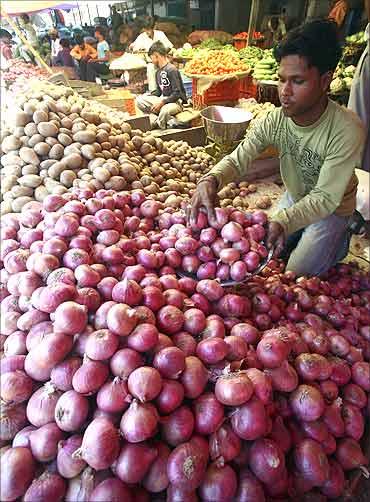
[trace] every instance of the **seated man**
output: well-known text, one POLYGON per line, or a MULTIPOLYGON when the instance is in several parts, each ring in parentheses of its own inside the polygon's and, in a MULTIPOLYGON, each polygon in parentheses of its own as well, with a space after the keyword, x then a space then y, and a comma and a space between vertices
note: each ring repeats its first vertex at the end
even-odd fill
POLYGON ((182 105, 187 99, 180 73, 177 68, 168 61, 167 50, 161 42, 155 42, 150 48, 148 54, 157 69, 156 76, 156 80, 157 88, 150 94, 141 95, 137 97, 137 105, 139 109, 146 113, 152 113, 151 121, 153 128, 158 127, 162 129, 166 129, 169 121, 172 117, 182 111, 182 105))
POLYGON ((95 37, 98 41, 97 48, 97 58, 91 59, 87 62, 86 79, 87 81, 94 82, 96 81, 96 77, 100 74, 108 74, 109 70, 110 48, 108 43, 105 38, 105 30, 101 27, 97 27, 95 30, 95 37))
POLYGON ((97 52, 95 48, 91 45, 85 42, 82 36, 76 36, 76 44, 71 51, 70 54, 79 64, 79 71, 81 80, 86 80, 87 74, 87 61, 92 60, 96 60, 97 56, 97 52))
POLYGON ((74 67, 74 62, 71 53, 70 43, 68 39, 61 39, 60 42, 60 49, 54 61, 55 66, 72 67, 74 67))

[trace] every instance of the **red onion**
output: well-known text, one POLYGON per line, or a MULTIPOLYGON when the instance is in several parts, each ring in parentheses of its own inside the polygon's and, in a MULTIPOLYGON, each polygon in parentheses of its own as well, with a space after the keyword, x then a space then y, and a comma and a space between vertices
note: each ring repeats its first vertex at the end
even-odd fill
POLYGON ((244 467, 239 474, 239 478, 238 489, 235 498, 234 497, 235 502, 265 502, 265 497, 263 487, 259 481, 248 469, 244 467))
POLYGON ((142 402, 149 401, 155 399, 161 391, 162 383, 162 379, 160 373, 154 368, 148 366, 144 366, 136 369, 131 373, 128 379, 128 388, 130 393, 137 398, 142 402))
POLYGON ((228 464, 222 467, 218 467, 214 465, 210 465, 207 470, 199 488, 199 492, 203 501, 212 502, 221 502, 227 500, 233 500, 236 493, 238 484, 236 475, 234 470, 228 464))
POLYGON ((352 470, 357 468, 361 469, 366 477, 370 476, 365 466, 368 465, 368 461, 362 451, 360 446, 357 441, 351 438, 343 438, 338 441, 337 448, 335 454, 336 457, 343 470, 352 470))
POLYGON ((179 382, 171 380, 165 380, 165 378, 162 382, 162 389, 160 393, 156 399, 156 405, 160 413, 164 415, 168 415, 181 405, 184 398, 184 388, 179 382))
POLYGON ((339 497, 343 494, 345 486, 345 479, 343 470, 339 463, 332 459, 329 459, 329 478, 325 482, 320 488, 321 492, 326 496, 330 498, 335 498, 339 497))
POLYGON ((292 409, 299 419, 309 421, 313 421, 320 418, 324 411, 325 404, 321 393, 314 387, 307 385, 300 385, 290 396, 290 402, 292 409))
POLYGON ((158 493, 166 489, 169 482, 167 474, 167 464, 168 458, 170 454, 170 449, 163 443, 156 443, 156 447, 158 451, 158 456, 151 465, 142 483, 145 488, 151 493, 158 493))
POLYGON ((359 441, 363 435, 365 426, 363 417, 360 410, 355 406, 348 403, 344 403, 342 410, 342 415, 345 427, 345 435, 359 441))
POLYGON ((237 408, 231 418, 231 424, 234 432, 241 438, 247 440, 254 440, 264 435, 267 430, 267 417, 265 408, 261 401, 256 398, 252 398, 246 403, 237 408))
POLYGON ((138 483, 142 480, 152 464, 157 457, 158 453, 157 449, 144 442, 137 444, 132 444, 128 443, 123 446, 115 465, 115 472, 121 481, 131 484, 138 483))
POLYGON ((265 374, 259 370, 255 368, 250 368, 246 370, 246 374, 253 385, 255 395, 265 404, 269 403, 272 399, 272 383, 270 378, 265 374))
POLYGON ((60 475, 67 479, 72 478, 78 475, 85 468, 86 464, 84 460, 76 458, 72 455, 81 447, 82 441, 82 436, 78 435, 73 435, 66 440, 60 442, 58 446, 57 463, 57 468, 60 475))
POLYGON ((202 435, 208 435, 214 433, 222 423, 224 419, 224 409, 213 393, 204 393, 194 401, 193 407, 195 420, 195 431, 202 435))
POLYGON ((185 391, 185 396, 189 398, 194 399, 201 395, 206 385, 208 380, 208 376, 207 371, 202 362, 196 357, 192 356, 188 356, 185 360, 185 368, 180 378, 185 391))
POLYGON ((268 337, 263 337, 257 346, 257 356, 264 366, 268 368, 275 368, 279 367, 288 356, 290 349, 289 345, 277 337, 270 336, 268 337))
POLYGON ((116 351, 118 347, 119 343, 119 338, 107 329, 99 330, 94 332, 89 335, 86 341, 85 349, 85 353, 90 359, 97 360, 105 360, 110 358, 116 351))
POLYGON ((117 501, 118 502, 133 502, 134 499, 130 490, 125 484, 118 479, 114 477, 110 478, 107 478, 97 485, 91 494, 89 500, 92 502, 105 502, 108 500, 113 502, 117 501))
POLYGON ((29 437, 30 448, 35 459, 40 462, 49 462, 57 457, 58 442, 63 439, 63 433, 55 423, 49 423, 32 432, 29 437))
POLYGON ((109 413, 118 413, 123 411, 127 408, 130 401, 126 382, 119 377, 115 377, 113 381, 105 383, 101 388, 97 395, 97 404, 100 409, 109 413))
POLYGON ((221 315, 225 317, 229 316, 242 317, 247 317, 251 311, 251 307, 249 299, 238 295, 232 294, 225 294, 217 303, 217 309, 221 315))
POLYGON ((342 394, 344 401, 361 409, 362 408, 366 407, 367 401, 367 395, 361 387, 356 384, 348 383, 350 384, 345 385, 342 390, 342 394))
POLYGON ((24 402, 17 405, 7 405, 3 403, 0 403, 0 441, 8 441, 12 440, 15 436, 27 423, 26 412, 26 408, 24 402))
POLYGON ((71 432, 78 430, 84 423, 87 417, 89 410, 89 404, 87 398, 73 390, 69 390, 60 397, 55 408, 55 421, 60 429, 64 431, 71 432))
POLYGON ((1 390, 0 392, 1 398, 5 403, 12 404, 17 404, 22 402, 28 400, 31 395, 33 391, 33 381, 24 371, 20 370, 14 370, 16 371, 7 372, 2 375, 1 382, 1 390))
POLYGON ((108 369, 102 362, 98 361, 94 361, 86 359, 82 365, 75 373, 72 380, 73 389, 77 392, 84 395, 90 395, 96 393, 100 389, 107 379, 109 373, 108 369))
POLYGON ((1 457, 1 470, 2 476, 0 488, 0 498, 4 501, 13 501, 24 495, 35 476, 36 466, 35 461, 29 449, 21 447, 9 448, 1 457))
POLYGON ((318 442, 311 439, 304 439, 296 445, 294 452, 294 459, 296 467, 304 479, 312 483, 313 486, 321 486, 326 482, 329 477, 330 469, 328 459, 321 446, 318 442))
POLYGON ((351 369, 352 376, 352 380, 358 385, 363 388, 366 392, 370 392, 370 362, 356 362, 351 369))
POLYGON ((55 317, 54 326, 55 330, 69 335, 74 335, 83 332, 87 324, 87 309, 83 306, 71 301, 66 301, 58 306, 55 311, 55 317))
POLYGON ((124 304, 116 304, 111 307, 108 312, 107 319, 107 327, 115 334, 119 336, 128 336, 132 331, 135 327, 138 321, 135 311, 124 304))
POLYGON ((292 392, 298 385, 298 376, 296 372, 292 366, 285 360, 280 367, 272 369, 266 369, 265 372, 271 379, 274 390, 282 392, 292 392))
POLYGON ((197 489, 200 485, 205 475, 208 459, 208 445, 206 441, 198 439, 196 441, 197 435, 188 442, 183 443, 175 448, 171 453, 168 459, 167 470, 168 479, 174 486, 187 492, 191 492, 197 489))
POLYGON ((32 426, 27 426, 20 430, 14 437, 12 443, 12 447, 29 447, 29 437, 31 433, 35 430, 37 428, 31 425, 32 426))
POLYGON ((124 438, 131 443, 137 443, 150 438, 156 433, 158 421, 158 414, 156 408, 150 403, 144 403, 142 404, 136 401, 133 401, 128 410, 123 414, 120 425, 121 432, 124 438))
POLYGON ((226 463, 231 461, 238 456, 241 450, 241 442, 238 436, 234 433, 229 425, 222 425, 210 436, 209 443, 209 447, 211 459, 214 461, 217 466, 222 466, 226 463))
POLYGON ((132 372, 137 368, 143 365, 144 363, 142 356, 136 351, 127 347, 116 352, 113 356, 110 361, 110 368, 113 375, 117 376, 123 379, 127 379, 132 372))
POLYGON ((77 357, 69 357, 54 367, 51 372, 50 378, 51 382, 60 390, 63 391, 72 390, 72 382, 73 376, 82 364, 81 358, 77 357))
POLYGON ((91 421, 84 434, 81 449, 81 455, 88 465, 97 470, 107 469, 119 455, 120 440, 118 432, 110 421, 104 418, 96 418, 91 421))
POLYGON ((237 372, 224 375, 217 379, 215 387, 215 393, 218 400, 223 404, 229 406, 237 406, 247 402, 251 397, 253 393, 253 387, 252 383, 245 372, 237 372))
POLYGON ((172 446, 176 446, 184 442, 189 440, 193 433, 194 427, 194 416, 190 409, 186 406, 181 406, 175 410, 169 415, 161 419, 161 434, 167 443, 172 446))
POLYGON ((270 485, 278 482, 283 475, 285 468, 285 457, 279 445, 274 441, 267 439, 257 439, 251 446, 249 454, 249 465, 252 471, 259 480, 270 485))
POLYGON ((158 328, 162 331, 167 334, 174 334, 181 330, 184 322, 184 315, 178 308, 168 305, 163 307, 159 310, 157 314, 157 318, 158 328))
POLYGON ((61 392, 57 390, 56 386, 52 382, 47 382, 44 386, 36 390, 27 403, 27 417, 30 423, 36 427, 40 427, 54 421, 54 414, 56 405, 61 395, 61 392))

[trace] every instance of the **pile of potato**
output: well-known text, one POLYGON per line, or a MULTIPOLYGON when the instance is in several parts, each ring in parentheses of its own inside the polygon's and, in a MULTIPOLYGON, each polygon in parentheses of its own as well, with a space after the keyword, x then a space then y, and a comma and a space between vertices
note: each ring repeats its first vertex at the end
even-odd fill
POLYGON ((19 212, 26 203, 34 199, 41 201, 49 194, 62 194, 74 187, 90 189, 94 191, 104 188, 117 190, 141 188, 150 196, 174 207, 178 207, 183 197, 190 197, 198 180, 212 165, 212 158, 200 148, 192 148, 185 142, 163 141, 139 130, 134 130, 109 108, 79 96, 71 88, 44 83, 17 97, 15 109, 8 108, 1 134, 1 213, 19 212))
MULTIPOLYGON (((230 207, 246 210, 249 206, 248 195, 257 192, 258 188, 256 184, 246 182, 246 180, 238 183, 231 183, 225 186, 218 194, 220 201, 220 207, 230 207)), ((270 197, 262 195, 255 201, 255 206, 261 209, 268 209, 272 204, 270 197)))

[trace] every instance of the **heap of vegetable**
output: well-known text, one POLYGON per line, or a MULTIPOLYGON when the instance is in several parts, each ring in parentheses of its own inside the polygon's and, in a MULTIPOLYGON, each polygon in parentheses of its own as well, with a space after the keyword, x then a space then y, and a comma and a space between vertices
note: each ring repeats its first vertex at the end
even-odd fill
POLYGON ((1 78, 10 89, 16 90, 17 86, 21 85, 29 80, 29 79, 37 77, 40 80, 46 80, 49 76, 48 72, 43 68, 41 68, 33 64, 25 62, 19 59, 15 59, 8 61, 8 68, 4 70, 1 70, 1 78))
POLYGON ((254 69, 253 75, 254 79, 259 80, 277 80, 277 74, 278 64, 276 60, 272 56, 266 56, 255 64, 254 69))
POLYGON ((192 60, 186 63, 185 67, 185 71, 187 74, 200 75, 217 75, 234 74, 248 71, 249 69, 247 65, 242 61, 234 51, 230 50, 214 50, 207 53, 206 57, 202 54, 196 54, 192 60))
POLYGON ((199 499, 212 502, 251 500, 261 502, 272 498, 301 497, 306 493, 333 498, 343 494, 347 472, 360 469, 366 474, 368 462, 359 446, 370 411, 370 279, 346 264, 320 278, 297 278, 290 272, 282 273, 280 263, 271 261, 263 276, 249 283, 244 294, 224 290, 215 279, 177 279, 174 269, 199 252, 204 260, 213 253, 221 255, 224 242, 217 237, 219 231, 234 251, 263 234, 266 216, 218 208, 216 224, 212 227, 202 213, 193 229, 186 226, 184 214, 145 197, 144 191, 123 192, 77 189, 63 195, 48 195, 43 202, 26 203, 19 215, 7 214, 1 220, 1 343, 4 353, 1 363, 1 500, 48 501, 149 501, 158 495, 170 501, 199 499))
POLYGON ((17 100, 18 108, 9 110, 9 119, 2 129, 1 186, 1 213, 19 212, 26 203, 34 199, 41 202, 49 194, 63 194, 73 187, 85 188, 94 191, 104 188, 116 190, 142 188, 145 193, 171 205, 179 206, 181 196, 190 197, 197 181, 212 166, 211 157, 200 148, 192 148, 185 142, 165 142, 139 130, 134 130, 109 108, 90 100, 86 100, 68 88, 46 84, 32 88, 17 100))

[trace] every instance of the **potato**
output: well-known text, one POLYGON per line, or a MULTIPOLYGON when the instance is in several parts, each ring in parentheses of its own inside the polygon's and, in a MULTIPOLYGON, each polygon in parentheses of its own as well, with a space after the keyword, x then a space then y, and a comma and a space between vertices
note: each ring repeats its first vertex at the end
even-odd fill
POLYGON ((28 146, 32 148, 34 148, 36 144, 43 142, 44 142, 45 137, 38 133, 30 137, 28 141, 28 146))
POLYGON ((9 192, 4 193, 2 197, 3 200, 10 201, 14 200, 15 198, 14 193, 13 195, 12 191, 7 191, 9 192))
POLYGON ((124 190, 127 186, 125 179, 119 176, 112 176, 105 184, 105 188, 109 190, 112 189, 117 191, 124 190))
POLYGON ((111 151, 109 150, 113 147, 112 146, 110 142, 105 142, 101 143, 101 145, 102 151, 106 150, 111 151))
POLYGON ((32 197, 33 193, 33 189, 30 187, 16 185, 12 187, 11 192, 12 193, 14 198, 22 197, 23 196, 27 196, 32 197))
POLYGON ((73 124, 72 129, 72 133, 74 134, 81 131, 85 131, 86 129, 86 124, 80 119, 76 119, 73 124))
POLYGON ((50 167, 49 166, 48 173, 49 177, 54 179, 59 179, 59 177, 63 170, 65 170, 66 167, 64 163, 62 162, 56 162, 55 164, 50 167))
POLYGON ((103 143, 108 141, 109 140, 109 136, 108 132, 104 130, 100 130, 96 135, 96 141, 100 143, 103 143))
POLYGON ((83 157, 89 160, 90 160, 94 159, 95 155, 95 150, 94 146, 89 144, 84 144, 86 145, 82 145, 81 149, 81 153, 83 157))
POLYGON ((11 202, 11 205, 12 211, 17 212, 21 212, 22 209, 24 205, 33 200, 34 199, 30 196, 23 196, 15 199, 11 202))
POLYGON ((64 133, 59 133, 57 139, 61 145, 66 146, 71 145, 73 141, 71 137, 68 135, 64 133))
POLYGON ((19 155, 22 160, 28 164, 39 165, 40 163, 40 159, 32 149, 28 147, 22 147, 19 151, 19 155))
MULTIPOLYGON (((39 174, 39 167, 34 165, 28 164, 30 165, 26 165, 22 168, 19 168, 20 171, 22 175, 35 174, 39 174)), ((20 175, 21 174, 17 175, 20 176, 20 175)))
POLYGON ((44 202, 43 201, 49 193, 47 189, 42 185, 38 187, 37 187, 34 192, 34 196, 36 200, 36 201, 40 202, 44 202))
POLYGON ((23 110, 29 115, 33 115, 34 111, 35 113, 36 108, 35 104, 28 102, 23 105, 23 110))
POLYGON ((44 179, 44 184, 47 189, 49 193, 51 193, 54 187, 60 185, 60 183, 54 179, 53 179, 49 177, 44 179))
POLYGON ((29 137, 33 136, 33 135, 38 133, 37 126, 35 123, 31 122, 24 127, 25 136, 26 135, 29 137))
POLYGON ((72 153, 62 158, 62 163, 69 169, 78 169, 82 164, 83 160, 81 155, 77 153, 72 153))
POLYGON ((32 119, 30 115, 21 110, 16 110, 15 113, 15 126, 24 126, 30 122, 31 122, 32 119))
POLYGON ((92 170, 93 170, 97 167, 102 166, 105 164, 105 160, 100 158, 98 158, 91 160, 88 164, 88 168, 92 170))
POLYGON ((1 144, 2 152, 7 153, 14 150, 18 150, 21 146, 22 145, 20 139, 12 135, 5 137, 1 144))
MULTIPOLYGON (((21 138, 25 134, 23 125, 19 127, 15 127, 13 132, 13 136, 18 137, 16 138, 21 138)), ((5 134, 4 137, 6 137, 10 135, 11 133, 9 130, 8 134, 5 134)), ((1 141, 3 141, 4 138, 3 137, 1 141)))
POLYGON ((2 215, 10 213, 14 210, 12 210, 12 205, 10 200, 7 201, 5 200, 1 202, 0 207, 0 214, 2 215))
POLYGON ((46 137, 45 140, 46 143, 52 147, 55 145, 59 144, 56 138, 54 137, 46 137))
POLYGON ((55 137, 57 136, 59 131, 57 126, 54 123, 50 122, 40 122, 37 126, 37 131, 45 137, 55 137))
POLYGON ((70 130, 72 129, 73 123, 73 122, 70 117, 64 117, 61 121, 61 123, 62 127, 67 129, 70 130))
POLYGON ((109 171, 104 167, 98 167, 94 170, 93 174, 94 178, 103 183, 104 183, 110 179, 111 175, 109 171))
POLYGON ((38 186, 42 183, 42 179, 38 175, 34 174, 27 174, 29 175, 25 175, 18 179, 18 183, 23 186, 34 188, 38 186))
MULTIPOLYGON (((1 171, 1 175, 4 176, 15 176, 17 179, 22 173, 22 167, 20 166, 14 165, 10 165, 8 166, 2 167, 1 171)), ((38 168, 36 166, 32 166, 34 167, 38 168)))
POLYGON ((53 188, 51 193, 54 195, 63 195, 63 194, 68 192, 68 189, 62 185, 58 185, 53 188))
POLYGON ((71 154, 80 154, 80 149, 81 147, 79 143, 72 143, 72 144, 65 147, 64 151, 64 155, 67 156, 71 154))
POLYGON ((11 190, 12 187, 17 184, 17 177, 14 175, 9 175, 1 178, 1 183, 0 187, 1 189, 1 193, 5 193, 10 190, 11 190))
POLYGON ((42 161, 40 165, 40 168, 43 169, 47 169, 59 161, 52 159, 47 159, 43 161, 42 161))
POLYGON ((63 146, 59 144, 55 144, 50 150, 48 155, 49 157, 49 158, 58 160, 62 159, 64 152, 64 148, 63 146))
POLYGON ((131 182, 138 180, 138 176, 137 171, 135 167, 132 163, 126 161, 122 164, 120 169, 121 173, 121 174, 125 179, 126 181, 131 182))
POLYGON ((257 190, 257 186, 255 184, 252 184, 248 185, 247 189, 249 193, 255 193, 257 190))
POLYGON ((136 150, 139 151, 141 147, 144 143, 144 142, 143 138, 137 135, 136 135, 132 137, 132 140, 131 140, 136 150))
POLYGON ((77 142, 79 142, 83 144, 90 144, 94 142, 95 142, 96 136, 95 132, 89 131, 77 131, 73 136, 73 140, 77 142))
MULTIPOLYGON (((40 156, 44 156, 48 155, 49 152, 51 152, 51 147, 45 142, 39 142, 41 143, 37 143, 34 147, 34 151, 40 156)), ((51 158, 53 158, 52 155, 51 158)))
POLYGON ((70 170, 64 170, 60 175, 60 182, 65 186, 69 188, 72 186, 73 182, 77 177, 74 171, 70 170))
POLYGON ((261 209, 265 209, 269 208, 272 204, 270 197, 266 196, 263 196, 256 200, 256 207, 260 208, 261 209))

